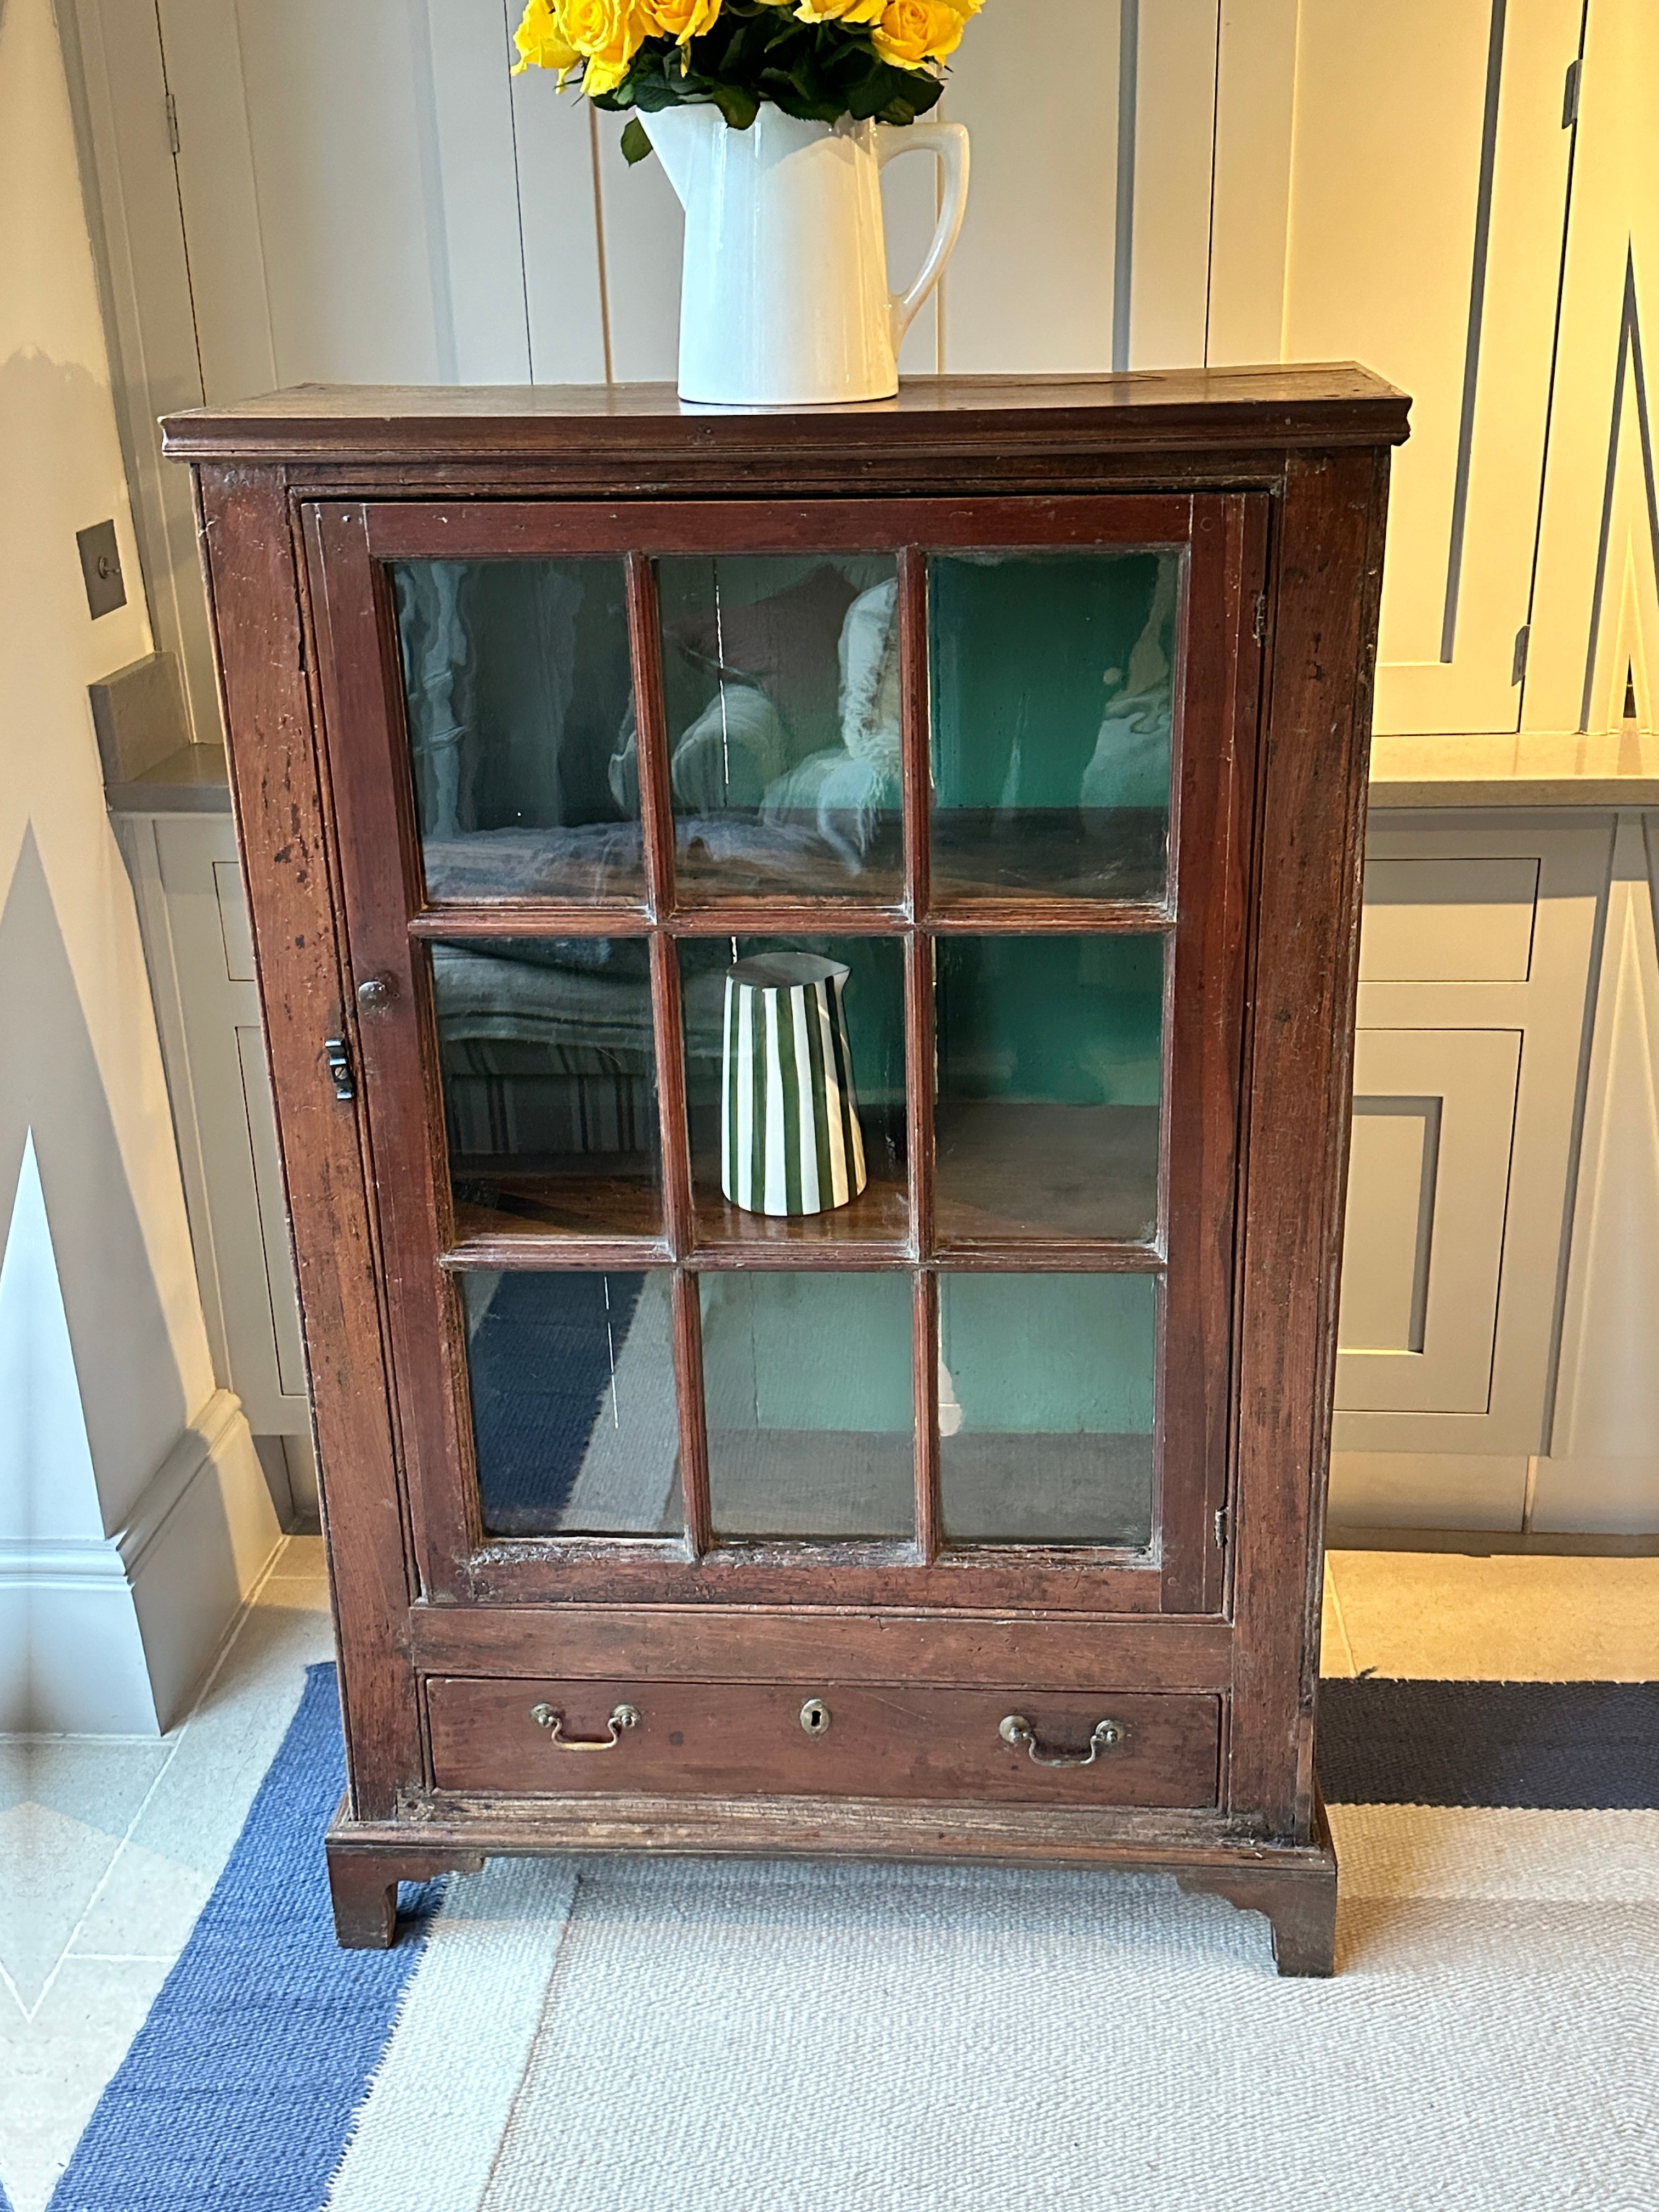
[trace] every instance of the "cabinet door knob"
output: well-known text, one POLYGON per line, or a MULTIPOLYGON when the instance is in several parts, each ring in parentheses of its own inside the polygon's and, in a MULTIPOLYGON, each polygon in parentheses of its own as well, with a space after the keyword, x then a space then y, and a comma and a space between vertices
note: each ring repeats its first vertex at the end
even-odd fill
POLYGON ((1088 1751, 1084 1754, 1053 1753, 1042 1751, 1030 1722, 1021 1715, 1009 1715, 1001 1721, 999 1732, 1003 1740, 1012 1745, 1025 1744, 1031 1761, 1050 1768, 1082 1768, 1093 1764, 1099 1754, 1121 1742, 1127 1732, 1121 1723, 1107 1717, 1097 1722, 1091 1735, 1088 1751))
POLYGON ((618 1704, 609 1717, 607 1735, 599 1739, 568 1739, 562 1733, 563 1717, 558 1709, 540 1703, 532 1709, 530 1717, 535 1724, 548 1730, 552 1742, 563 1751, 576 1753, 605 1752, 617 1747, 622 1733, 640 1726, 641 1717, 637 1708, 629 1704, 618 1704))
POLYGON ((396 983, 389 977, 377 975, 367 978, 357 986, 356 995, 359 1006, 366 1011, 378 1011, 391 1004, 397 995, 396 983))

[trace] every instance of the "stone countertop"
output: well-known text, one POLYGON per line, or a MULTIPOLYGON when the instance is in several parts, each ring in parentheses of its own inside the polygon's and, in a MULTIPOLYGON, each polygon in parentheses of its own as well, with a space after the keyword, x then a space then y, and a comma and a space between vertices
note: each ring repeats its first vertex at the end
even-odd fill
MULTIPOLYGON (((1629 726, 1611 735, 1377 736, 1372 744, 1370 800, 1372 810, 1437 807, 1548 806, 1659 807, 1659 737, 1629 726)), ((221 747, 192 745, 179 749, 134 781, 108 785, 106 799, 112 812, 131 813, 230 811, 227 764, 221 747)))
POLYGON ((1659 807, 1659 738, 1627 723, 1620 732, 1602 735, 1377 736, 1372 744, 1370 800, 1372 811, 1390 808, 1523 806, 1659 807))
POLYGON ((135 779, 106 784, 106 803, 110 811, 121 814, 221 812, 228 814, 231 810, 228 764, 222 745, 189 744, 174 750, 135 779))

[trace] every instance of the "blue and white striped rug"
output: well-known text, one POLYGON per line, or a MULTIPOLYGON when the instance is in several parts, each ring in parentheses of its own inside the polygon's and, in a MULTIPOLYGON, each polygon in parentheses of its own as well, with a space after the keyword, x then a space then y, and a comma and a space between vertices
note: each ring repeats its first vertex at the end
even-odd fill
POLYGON ((1617 2212, 1659 2203, 1659 1686, 1327 1683, 1322 1733, 1343 1873, 1340 1972, 1332 1983, 1280 1983, 1263 1922, 1153 1878, 943 1868, 673 1863, 634 1859, 492 1863, 482 1875, 404 1897, 410 1929, 391 1954, 342 1954, 333 1945, 319 1840, 342 1784, 332 1671, 313 1668, 302 1704, 221 1881, 64 2173, 51 2212, 720 2212, 1132 2206, 1139 2212, 1241 2212, 1307 2199, 1346 2212, 1617 2212))

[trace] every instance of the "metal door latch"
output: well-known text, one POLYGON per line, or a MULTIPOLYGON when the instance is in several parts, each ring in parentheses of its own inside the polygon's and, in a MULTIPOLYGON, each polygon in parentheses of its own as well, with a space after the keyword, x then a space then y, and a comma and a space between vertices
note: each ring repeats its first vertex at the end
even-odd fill
POLYGON ((341 1102, 353 1102, 356 1096, 356 1080, 349 1044, 342 1036, 325 1040, 324 1054, 328 1073, 333 1082, 335 1097, 341 1102))

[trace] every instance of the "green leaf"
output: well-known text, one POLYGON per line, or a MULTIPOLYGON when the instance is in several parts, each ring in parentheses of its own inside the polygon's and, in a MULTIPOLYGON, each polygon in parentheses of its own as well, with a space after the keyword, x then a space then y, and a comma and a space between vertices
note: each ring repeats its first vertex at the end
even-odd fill
POLYGON ((632 116, 629 120, 621 136, 620 149, 626 161, 631 167, 649 157, 654 150, 651 139, 637 116, 632 116))
POLYGON ((740 131, 750 129, 757 116, 761 102, 757 95, 748 88, 730 83, 715 82, 710 85, 710 96, 731 128, 740 131))

